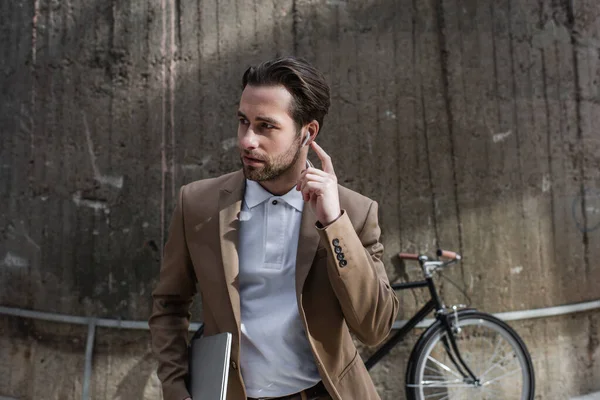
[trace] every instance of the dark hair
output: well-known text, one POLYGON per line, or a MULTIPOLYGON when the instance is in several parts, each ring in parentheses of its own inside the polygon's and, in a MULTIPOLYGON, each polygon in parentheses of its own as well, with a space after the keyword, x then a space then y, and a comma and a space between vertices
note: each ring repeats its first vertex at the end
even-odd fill
POLYGON ((261 63, 257 66, 251 66, 244 72, 242 90, 248 85, 255 86, 283 85, 289 91, 293 98, 290 114, 299 129, 313 120, 317 120, 321 130, 324 118, 328 111, 330 104, 330 90, 323 74, 316 69, 304 59, 293 57, 283 57, 261 63))

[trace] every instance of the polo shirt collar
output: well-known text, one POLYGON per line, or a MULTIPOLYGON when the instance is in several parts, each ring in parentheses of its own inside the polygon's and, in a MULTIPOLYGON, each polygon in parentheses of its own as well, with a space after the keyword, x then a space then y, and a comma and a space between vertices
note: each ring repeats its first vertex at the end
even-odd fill
POLYGON ((271 198, 276 198, 286 202, 288 204, 300 212, 303 212, 304 203, 301 192, 297 191, 295 186, 285 194, 281 196, 276 196, 265 189, 256 181, 246 179, 246 186, 244 200, 248 208, 251 209, 271 198))

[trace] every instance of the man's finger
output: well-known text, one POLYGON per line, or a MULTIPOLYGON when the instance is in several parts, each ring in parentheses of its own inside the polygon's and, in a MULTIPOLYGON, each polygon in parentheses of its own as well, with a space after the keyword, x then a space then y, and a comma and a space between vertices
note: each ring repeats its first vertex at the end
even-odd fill
POLYGON ((311 168, 311 169, 303 171, 301 175, 296 184, 296 189, 301 191, 301 185, 306 181, 313 181, 324 182, 331 177, 330 175, 321 170, 315 168, 311 168))
POLYGON ((306 174, 303 178, 303 180, 307 181, 311 181, 324 182, 329 179, 329 177, 311 173, 310 174, 306 174))
POLYGON ((313 194, 317 195, 321 193, 323 186, 321 183, 317 182, 305 182, 302 186, 302 190, 301 190, 304 196, 310 198, 311 194, 313 194))
POLYGON ((319 175, 325 177, 327 177, 331 175, 331 174, 326 172, 323 170, 316 168, 311 168, 307 170, 301 175, 301 179, 302 178, 308 174, 312 174, 319 175))
POLYGON ((304 191, 304 190, 311 181, 307 179, 303 179, 301 182, 300 189, 300 191, 304 191))
POLYGON ((324 151, 322 147, 318 145, 315 141, 311 141, 311 145, 314 151, 315 151, 321 162, 322 168, 323 171, 328 173, 331 174, 335 174, 331 159, 329 155, 324 151))

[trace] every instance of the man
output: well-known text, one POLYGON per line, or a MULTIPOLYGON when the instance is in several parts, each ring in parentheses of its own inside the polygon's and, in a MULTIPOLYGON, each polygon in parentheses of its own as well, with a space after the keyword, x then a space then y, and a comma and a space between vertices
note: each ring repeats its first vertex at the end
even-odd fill
POLYGON ((270 61, 248 69, 243 76, 243 91, 239 105, 238 143, 243 169, 223 176, 194 182, 182 187, 171 224, 159 281, 153 293, 154 309, 150 321, 153 349, 159 361, 158 373, 166 400, 182 400, 190 397, 185 384, 188 368, 186 346, 189 322, 189 308, 198 284, 201 294, 206 336, 229 331, 233 336, 227 398, 233 400, 258 399, 344 399, 371 400, 379 397, 353 342, 350 332, 367 345, 380 344, 389 333, 398 311, 398 300, 390 286, 381 259, 383 252, 375 202, 338 184, 330 157, 315 141, 330 104, 329 88, 321 74, 304 60, 288 57, 270 61), (321 160, 322 169, 309 167, 306 159, 310 146, 321 160))

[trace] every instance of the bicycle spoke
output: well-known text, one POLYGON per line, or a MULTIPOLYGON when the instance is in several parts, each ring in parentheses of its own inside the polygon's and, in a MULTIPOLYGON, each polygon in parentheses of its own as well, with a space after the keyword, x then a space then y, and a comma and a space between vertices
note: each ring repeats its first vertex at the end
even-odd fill
POLYGON ((431 371, 431 372, 435 373, 435 377, 436 376, 442 377, 446 375, 442 373, 438 370, 428 366, 425 366, 425 370, 431 371))
MULTIPOLYGON (((477 367, 477 371, 480 371, 483 365, 483 357, 485 353, 484 351, 479 351, 478 354, 479 355, 478 359, 479 361, 477 367)), ((472 371, 476 374, 475 370, 472 371)))
POLYGON ((424 397, 425 399, 429 399, 433 398, 437 396, 446 396, 444 397, 436 400, 440 400, 447 399, 448 397, 448 395, 446 391, 441 391, 443 392, 434 393, 429 395, 425 395, 424 397))
POLYGON ((477 375, 477 371, 481 370, 482 359, 482 355, 485 355, 485 352, 481 350, 481 345, 477 343, 475 344, 471 343, 471 346, 460 345, 459 350, 466 366, 467 366, 472 370, 475 375, 477 375), (475 355, 471 352, 475 350, 475 355))
POLYGON ((462 356, 465 363, 477 377, 479 372, 485 369, 485 361, 488 360, 488 362, 492 361, 497 356, 498 352, 504 350, 505 343, 499 337, 496 344, 484 337, 478 336, 478 330, 469 331, 468 326, 463 328, 463 338, 466 343, 457 343, 462 356), (492 359, 484 356, 493 350, 494 352, 492 359))
POLYGON ((459 385, 459 386, 464 384, 465 383, 459 380, 446 381, 440 380, 425 380, 420 383, 428 387, 451 387, 454 385, 459 385))
MULTIPOLYGON (((512 356, 514 357, 514 354, 507 354, 501 359, 497 362, 491 366, 483 373, 479 376, 480 381, 481 380, 491 371, 496 368, 503 368, 501 369, 505 370, 506 366, 503 366, 502 363, 504 360, 512 356)), ((506 365, 509 365, 514 361, 516 361, 516 358, 512 360, 506 365)))
MULTIPOLYGON (((485 367, 486 360, 485 355, 489 353, 487 352, 482 349, 478 352, 479 354, 479 359, 480 361, 478 365, 478 371, 482 371, 485 367)), ((485 344, 490 347, 490 351, 495 348, 494 343, 490 340, 485 339, 485 344)))
POLYGON ((499 398, 504 398, 506 397, 506 393, 503 391, 492 389, 488 387, 489 388, 482 388, 483 391, 490 394, 494 395, 499 398))
POLYGON ((448 395, 448 396, 452 395, 452 399, 459 400, 463 399, 467 400, 471 400, 468 395, 469 395, 469 391, 464 388, 459 389, 461 390, 452 390, 448 395))
POLYGON ((441 368, 445 370, 453 375, 458 378, 462 380, 463 378, 458 372, 454 371, 449 367, 441 362, 437 360, 431 356, 429 356, 428 359, 430 360, 441 368))
POLYGON ((494 347, 494 352, 491 358, 490 357, 490 362, 494 362, 493 361, 498 353, 499 348, 503 346, 500 345, 504 342, 502 342, 502 337, 500 336, 499 335, 495 346, 494 347))
POLYGON ((472 384, 463 382, 462 380, 448 381, 429 380, 429 381, 424 380, 419 384, 407 384, 406 387, 413 387, 436 388, 471 388, 475 386, 472 384))
MULTIPOLYGON (((443 397, 439 399, 436 400, 444 400, 449 399, 449 395, 447 395, 443 397)), ((427 396, 424 397, 427 398, 427 396)))
POLYGON ((438 378, 450 377, 463 378, 460 375, 458 376, 447 373, 446 371, 439 368, 435 368, 431 366, 425 366, 425 371, 429 372, 428 376, 431 377, 440 377, 438 378))
POLYGON ((444 375, 423 375, 423 378, 427 380, 435 380, 437 378, 444 378, 444 375))
POLYGON ((483 382, 482 385, 488 385, 492 383, 497 383, 497 381, 503 378, 508 376, 513 375, 521 370, 520 366, 519 368, 514 369, 498 377, 496 377, 490 380, 483 382))

